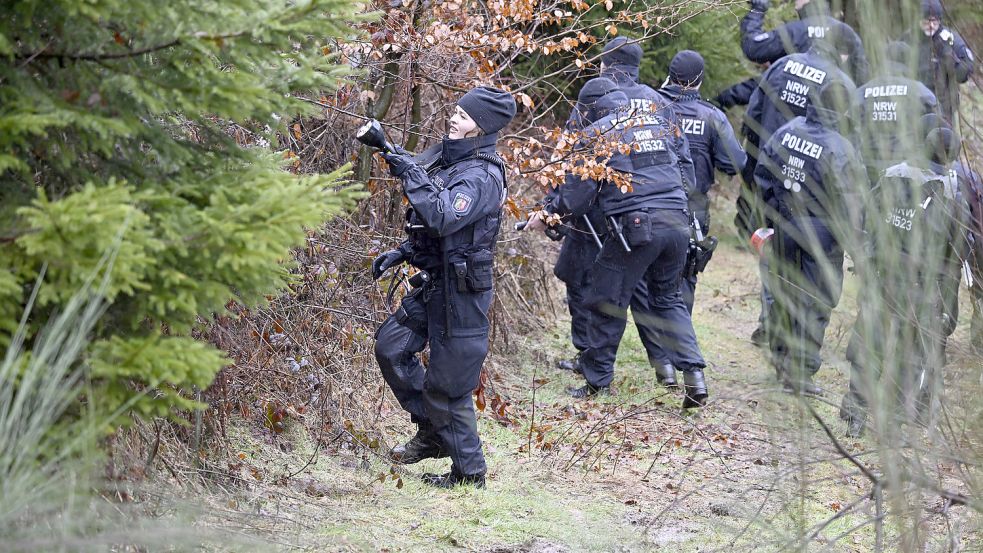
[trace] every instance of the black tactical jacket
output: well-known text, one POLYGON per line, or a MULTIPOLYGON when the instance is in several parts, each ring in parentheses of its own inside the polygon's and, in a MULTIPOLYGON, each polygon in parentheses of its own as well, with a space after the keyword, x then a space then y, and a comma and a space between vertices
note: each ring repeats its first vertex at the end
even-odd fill
POLYGON ((428 172, 416 162, 412 163, 398 176, 403 182, 403 189, 411 207, 407 215, 407 226, 411 237, 401 246, 411 253, 410 264, 431 272, 439 272, 448 264, 463 262, 472 254, 484 252, 490 260, 499 230, 502 206, 506 195, 503 165, 495 152, 497 134, 457 140, 444 139, 440 156, 428 172))
POLYGON ((771 31, 765 31, 763 26, 765 17, 763 12, 752 10, 741 21, 742 49, 746 57, 751 61, 759 63, 774 62, 789 54, 807 52, 815 40, 824 40, 830 42, 839 54, 848 56, 846 66, 851 78, 858 82, 863 82, 868 79, 869 67, 861 40, 855 31, 848 25, 830 16, 824 0, 813 0, 798 12, 800 20, 789 22, 771 31))

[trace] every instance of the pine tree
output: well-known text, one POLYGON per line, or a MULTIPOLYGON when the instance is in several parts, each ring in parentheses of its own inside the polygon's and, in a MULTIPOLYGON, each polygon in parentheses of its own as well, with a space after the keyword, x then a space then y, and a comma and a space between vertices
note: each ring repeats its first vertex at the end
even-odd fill
POLYGON ((114 255, 106 296, 109 305, 85 357, 93 384, 86 401, 100 412, 163 417, 194 406, 185 391, 208 385, 227 359, 222 352, 189 336, 198 317, 222 311, 232 299, 252 307, 288 284, 290 249, 303 244, 306 232, 353 203, 360 193, 344 185, 345 168, 328 175, 297 176, 286 170, 290 154, 269 149, 286 122, 308 109, 292 92, 331 89, 348 70, 336 58, 334 40, 351 36, 358 9, 351 0, 13 0, 0 6, 0 343, 7 347, 36 279, 44 273, 33 317, 42 322, 63 308, 111 251, 114 255))

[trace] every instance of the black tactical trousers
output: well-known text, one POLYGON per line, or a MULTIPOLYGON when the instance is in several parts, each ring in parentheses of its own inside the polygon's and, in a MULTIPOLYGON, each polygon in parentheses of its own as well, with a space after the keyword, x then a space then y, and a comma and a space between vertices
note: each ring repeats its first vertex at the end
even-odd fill
POLYGON ((453 278, 448 284, 446 297, 443 277, 437 277, 432 283, 404 298, 401 311, 387 319, 376 333, 375 355, 384 378, 402 407, 410 414, 413 422, 432 424, 449 453, 455 469, 464 475, 485 474, 486 467, 478 434, 472 394, 478 385, 481 366, 487 354, 489 325, 487 315, 492 299, 492 292, 459 292, 453 278), (425 369, 418 356, 428 343, 430 347, 429 364, 425 369))
POLYGON ((780 375, 798 380, 816 373, 821 365, 820 353, 831 312, 838 302, 842 287, 844 254, 828 227, 822 220, 813 218, 797 218, 777 226, 769 263, 769 288, 775 297, 768 317, 770 346, 773 364, 780 375))
MULTIPOLYGON (((579 353, 588 348, 588 333, 590 325, 590 309, 587 304, 588 297, 590 270, 597 257, 599 250, 592 238, 568 237, 563 240, 558 260, 554 268, 554 274, 566 284, 566 299, 571 318, 571 341, 579 353)), ((637 321, 651 316, 647 285, 644 280, 639 282, 630 300, 630 305, 642 343, 652 367, 660 361, 664 355, 658 344, 658 336, 652 329, 641 324, 637 321)))
POLYGON ((636 323, 660 343, 672 363, 682 371, 700 369, 706 366, 697 344, 692 322, 680 291, 680 282, 686 259, 689 237, 689 225, 684 210, 651 210, 652 225, 651 240, 643 244, 633 244, 631 253, 626 252, 615 236, 606 240, 597 260, 591 267, 587 302, 591 309, 591 323, 589 329, 589 345, 580 358, 586 381, 596 387, 609 385, 613 377, 616 354, 626 325, 627 309, 631 305, 636 323), (632 301, 640 283, 645 283, 648 304, 642 313, 635 311, 632 301))
MULTIPOLYGON (((983 282, 974 280, 974 284, 970 289, 970 296, 973 306, 970 330, 971 344, 977 348, 983 348, 983 282)), ((974 279, 980 278, 982 275, 978 273, 974 275, 974 279)))
MULTIPOLYGON (((695 291, 698 280, 698 276, 686 276, 681 279, 679 290, 688 313, 691 318, 695 302, 695 291)), ((656 344, 654 355, 650 355, 651 366, 671 364, 668 353, 663 349, 661 345, 656 344)), ((701 228, 705 235, 709 235, 709 222, 707 217, 701 217, 700 222, 701 228)), ((676 321, 675 324, 685 324, 681 321, 676 321)))
POLYGON ((849 405, 864 408, 875 402, 880 407, 902 412, 911 417, 928 414, 925 410, 929 405, 933 394, 941 388, 942 368, 945 363, 945 330, 941 324, 942 314, 941 303, 931 301, 938 293, 914 284, 889 291, 884 289, 870 290, 879 283, 871 282, 863 286, 869 292, 860 297, 858 314, 847 350, 847 357, 851 364, 850 388, 848 393, 852 401, 849 405))

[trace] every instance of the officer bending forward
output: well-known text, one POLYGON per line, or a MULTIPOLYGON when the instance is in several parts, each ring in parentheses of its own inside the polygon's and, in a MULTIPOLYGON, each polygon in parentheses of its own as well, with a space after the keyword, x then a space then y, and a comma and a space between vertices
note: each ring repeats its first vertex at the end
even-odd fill
POLYGON ((385 321, 376 333, 375 355, 387 384, 419 430, 406 445, 392 449, 393 462, 408 464, 428 458, 451 457, 451 472, 443 475, 423 474, 424 482, 446 488, 460 483, 484 487, 486 466, 481 447, 472 398, 488 348, 489 321, 487 315, 492 300, 494 247, 498 233, 505 192, 504 164, 496 153, 497 132, 506 126, 515 115, 516 107, 512 95, 492 87, 478 87, 465 94, 458 102, 436 161, 426 170, 407 155, 385 154, 393 176, 402 180, 403 191, 411 206, 406 217, 409 238, 396 249, 383 254, 373 262, 373 274, 376 279, 388 268, 407 261, 430 277, 404 299, 399 310, 385 321), (429 366, 425 369, 417 355, 430 343, 429 366))
MULTIPOLYGON (((607 391, 613 378, 616 353, 626 325, 627 310, 634 290, 643 279, 648 284, 651 319, 643 322, 655 330, 672 364, 683 372, 685 389, 684 407, 702 406, 708 395, 703 373, 705 362, 699 349, 689 313, 679 290, 688 250, 690 219, 688 215, 685 179, 681 165, 692 164, 686 146, 677 149, 679 129, 657 113, 631 109, 628 96, 616 89, 592 102, 582 96, 577 101, 587 108, 585 138, 576 148, 584 152, 601 142, 615 142, 624 148, 616 148, 606 165, 630 181, 630 187, 568 173, 564 183, 544 208, 545 213, 582 216, 596 200, 611 229, 597 258, 590 268, 586 304, 591 310, 587 347, 581 354, 580 363, 587 384, 573 392, 574 397, 585 397, 607 391)), ((531 215, 527 228, 544 228, 543 211, 531 215)))

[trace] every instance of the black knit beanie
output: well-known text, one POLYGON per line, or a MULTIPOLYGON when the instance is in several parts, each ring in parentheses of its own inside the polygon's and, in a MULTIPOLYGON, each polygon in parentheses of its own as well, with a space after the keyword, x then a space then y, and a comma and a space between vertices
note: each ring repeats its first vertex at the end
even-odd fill
POLYGON ((493 87, 479 86, 468 92, 458 101, 458 105, 475 121, 480 129, 487 134, 494 134, 506 126, 516 114, 516 104, 511 94, 493 87))
POLYGON ((628 39, 624 37, 617 37, 607 43, 604 48, 601 59, 606 66, 625 65, 636 67, 640 67, 641 59, 643 54, 642 49, 637 43, 629 43, 628 39))
POLYGON ((669 66, 669 77, 670 83, 680 85, 688 88, 692 88, 702 83, 704 76, 704 69, 705 65, 704 60, 699 53, 691 50, 684 50, 677 53, 673 58, 669 66))
POLYGON ((943 11, 941 2, 938 0, 922 0, 921 7, 922 5, 922 16, 925 18, 933 17, 941 20, 943 16, 943 11))

